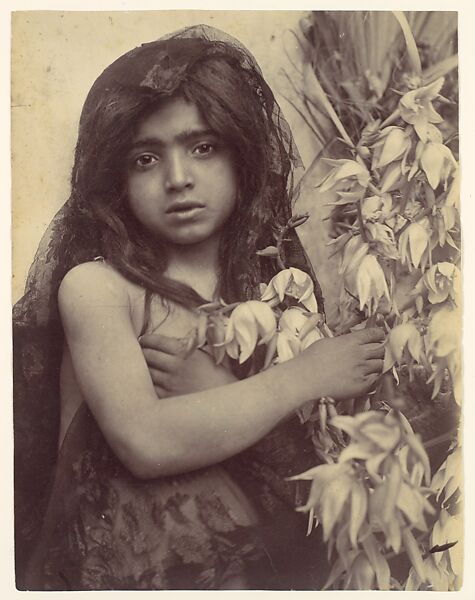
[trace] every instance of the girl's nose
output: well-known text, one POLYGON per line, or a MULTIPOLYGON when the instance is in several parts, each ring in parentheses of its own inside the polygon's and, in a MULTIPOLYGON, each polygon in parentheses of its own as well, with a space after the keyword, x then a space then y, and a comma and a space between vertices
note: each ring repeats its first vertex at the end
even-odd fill
POLYGON ((193 185, 193 180, 191 170, 186 158, 182 152, 177 151, 170 154, 168 158, 165 183, 166 190, 170 192, 182 190, 193 185))

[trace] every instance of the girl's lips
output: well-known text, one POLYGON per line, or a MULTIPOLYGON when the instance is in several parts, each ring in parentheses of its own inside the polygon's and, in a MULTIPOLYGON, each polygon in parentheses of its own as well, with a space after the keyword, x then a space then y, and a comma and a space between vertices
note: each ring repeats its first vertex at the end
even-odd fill
POLYGON ((166 211, 167 214, 188 214, 194 211, 204 208, 204 205, 196 202, 182 202, 178 203, 173 203, 166 211))
POLYGON ((176 220, 186 220, 193 219, 199 216, 201 212, 205 209, 204 205, 196 203, 184 203, 184 204, 172 206, 166 212, 169 216, 176 220))

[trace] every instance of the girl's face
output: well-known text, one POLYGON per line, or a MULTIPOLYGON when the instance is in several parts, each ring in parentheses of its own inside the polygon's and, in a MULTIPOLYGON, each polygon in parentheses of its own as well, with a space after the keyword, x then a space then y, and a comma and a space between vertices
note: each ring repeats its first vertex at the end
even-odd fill
POLYGON ((209 241, 218 241, 220 232, 234 209, 237 193, 237 179, 230 149, 218 135, 212 131, 194 104, 180 97, 169 99, 141 122, 132 141, 127 157, 126 186, 129 205, 136 218, 150 231, 157 234, 163 241, 176 245, 191 245, 209 241))

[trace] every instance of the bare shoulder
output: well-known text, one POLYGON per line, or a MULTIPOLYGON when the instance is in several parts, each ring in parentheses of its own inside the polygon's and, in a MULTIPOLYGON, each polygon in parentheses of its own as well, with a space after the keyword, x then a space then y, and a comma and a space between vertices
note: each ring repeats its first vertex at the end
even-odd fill
POLYGON ((99 261, 94 261, 81 264, 75 267, 68 272, 61 283, 58 294, 58 302, 63 323, 77 320, 105 310, 116 312, 130 312, 130 283, 111 266, 99 261))

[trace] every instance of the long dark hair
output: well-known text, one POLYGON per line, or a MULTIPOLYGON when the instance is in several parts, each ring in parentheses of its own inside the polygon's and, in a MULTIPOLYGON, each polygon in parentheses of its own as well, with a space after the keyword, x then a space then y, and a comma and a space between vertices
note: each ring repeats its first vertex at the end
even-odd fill
MULTIPOLYGON (((162 241, 145 230, 129 210, 124 191, 124 157, 138 123, 161 104, 164 98, 180 96, 195 104, 210 126, 231 147, 238 176, 238 195, 235 209, 227 223, 221 239, 218 294, 228 302, 246 299, 254 295, 260 282, 268 279, 273 269, 270 259, 263 260, 254 254, 257 250, 273 243, 273 231, 290 217, 289 186, 291 160, 275 118, 275 102, 273 94, 259 73, 243 69, 239 55, 213 43, 213 52, 196 57, 186 65, 186 73, 180 71, 174 85, 159 90, 143 85, 126 85, 114 81, 102 89, 96 84, 86 102, 82 117, 72 176, 73 194, 85 218, 91 220, 91 226, 100 242, 100 254, 127 278, 163 298, 190 307, 203 303, 203 299, 189 287, 163 275, 166 265, 166 248, 162 241)), ((151 76, 162 83, 170 71, 155 65, 151 76)))

